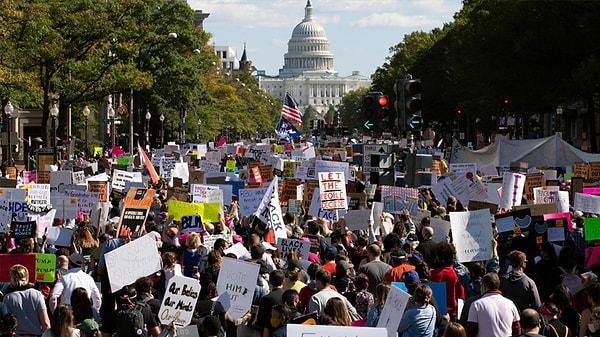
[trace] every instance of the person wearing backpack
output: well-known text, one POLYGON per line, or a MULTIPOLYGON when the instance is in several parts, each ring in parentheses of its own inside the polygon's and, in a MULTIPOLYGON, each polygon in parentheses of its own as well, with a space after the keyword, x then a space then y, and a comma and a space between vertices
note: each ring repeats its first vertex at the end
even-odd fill
POLYGON ((111 337, 114 333, 118 337, 148 337, 146 336, 158 337, 161 330, 148 304, 143 302, 136 302, 136 293, 133 286, 126 286, 119 290, 116 295, 117 307, 116 311, 113 311, 107 319, 103 319, 102 332, 103 337, 111 337))

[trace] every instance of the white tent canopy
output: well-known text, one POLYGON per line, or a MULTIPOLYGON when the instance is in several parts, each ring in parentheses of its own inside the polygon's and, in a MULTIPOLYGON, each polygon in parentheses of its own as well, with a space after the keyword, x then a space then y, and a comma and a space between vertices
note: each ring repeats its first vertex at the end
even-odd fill
POLYGON ((514 140, 502 139, 502 138, 488 146, 477 150, 472 150, 463 146, 455 139, 453 141, 452 152, 450 160, 451 163, 476 163, 479 168, 490 165, 497 167, 509 167, 511 162, 524 162, 528 163, 529 167, 544 166, 553 167, 563 167, 567 165, 571 165, 576 162, 600 162, 600 154, 593 154, 582 151, 572 146, 558 136, 554 135, 549 137, 537 139, 514 140))

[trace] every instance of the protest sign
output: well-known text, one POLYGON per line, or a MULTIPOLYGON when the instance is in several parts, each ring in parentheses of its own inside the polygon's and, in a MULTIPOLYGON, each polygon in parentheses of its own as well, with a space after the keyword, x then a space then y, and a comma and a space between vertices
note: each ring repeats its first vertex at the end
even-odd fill
POLYGON ((58 227, 47 227, 47 243, 53 245, 61 247, 70 247, 73 234, 73 231, 70 229, 58 227))
POLYGON ((202 219, 200 215, 187 215, 185 216, 181 216, 181 221, 180 219, 181 227, 181 231, 184 232, 201 232, 202 230, 202 219))
POLYGON ((589 249, 585 249, 585 255, 586 267, 590 267, 594 264, 596 264, 600 262, 600 246, 594 246, 592 247, 587 248, 589 249))
POLYGON ((55 281, 56 265, 56 255, 52 254, 35 254, 36 258, 36 270, 35 274, 36 282, 42 282, 51 283, 55 281))
POLYGON ((31 182, 37 182, 37 171, 33 170, 27 171, 28 170, 24 170, 23 172, 22 170, 23 176, 23 184, 28 184, 31 182))
POLYGON ((121 191, 125 191, 125 184, 127 181, 134 182, 143 182, 141 172, 131 172, 115 169, 113 171, 112 188, 121 191))
MULTIPOLYGON (((336 221, 343 216, 348 212, 344 209, 336 210, 325 210, 321 208, 320 189, 315 187, 312 200, 310 203, 308 214, 330 221, 336 221)), ((347 197, 347 203, 349 198, 347 197)))
POLYGON ((257 217, 262 221, 268 225, 268 227, 274 231, 275 239, 282 238, 287 238, 287 233, 283 218, 279 201, 277 179, 273 179, 270 184, 267 192, 263 197, 259 206, 256 212, 257 217))
POLYGON ((575 193, 573 206, 575 210, 579 210, 583 212, 590 213, 597 213, 600 208, 600 196, 590 195, 592 194, 575 193))
POLYGON ((156 190, 152 189, 141 188, 135 187, 131 187, 128 191, 124 201, 124 207, 150 208, 152 205, 154 196, 156 195, 156 190))
POLYGON ((505 172, 503 176, 502 190, 502 194, 500 200, 500 208, 508 209, 512 209, 515 205, 521 205, 523 192, 525 181, 525 175, 516 173, 505 172))
POLYGON ((101 202, 108 202, 108 182, 100 181, 89 181, 88 179, 88 191, 90 192, 94 192, 98 193, 98 201, 101 202))
POLYGON ((52 207, 50 199, 50 189, 51 189, 49 184, 34 184, 29 186, 28 191, 28 198, 27 205, 28 209, 34 212, 42 212, 50 210, 52 207))
POLYGON ((52 206, 56 211, 56 217, 63 219, 73 219, 77 218, 77 198, 74 198, 66 196, 51 196, 51 202, 52 206))
POLYGON ((41 238, 45 233, 47 228, 52 226, 53 225, 53 221, 55 217, 56 211, 57 210, 53 209, 44 215, 38 215, 37 217, 37 221, 38 237, 41 238))
POLYGON ((260 266, 258 264, 225 257, 223 258, 217 281, 217 289, 219 294, 228 293, 229 295, 231 306, 227 312, 233 319, 238 319, 244 316, 250 310, 254 293, 254 285, 258 276, 260 266))
POLYGON ((59 185, 67 185, 72 184, 72 173, 69 169, 69 171, 59 171, 51 172, 50 175, 50 188, 53 190, 57 190, 59 185))
POLYGON ((322 325, 300 324, 287 324, 286 328, 287 330, 287 337, 336 337, 349 336, 372 337, 383 337, 386 333, 386 329, 378 327, 367 327, 345 326, 322 325))
POLYGON ((24 266, 28 270, 29 276, 29 283, 34 283, 36 280, 36 254, 10 254, 0 254, 0 282, 11 282, 9 271, 12 266, 16 264, 20 264, 24 266))
POLYGON ((27 208, 27 203, 23 201, 0 200, 0 232, 7 232, 12 221, 28 221, 27 208))
POLYGON ((67 196, 72 198, 76 198, 77 202, 77 210, 85 215, 90 215, 92 208, 99 200, 99 193, 95 192, 80 191, 74 190, 68 190, 64 192, 67 196))
POLYGON ((589 241, 596 240, 600 240, 600 218, 596 217, 594 218, 584 218, 584 235, 586 240, 589 241))
POLYGON ((562 219, 564 223, 563 226, 565 226, 568 231, 572 232, 573 229, 571 223, 571 216, 570 212, 558 212, 560 213, 544 214, 543 216, 544 220, 557 219, 562 219))
POLYGON ((348 229, 352 231, 357 230, 364 230, 368 228, 368 222, 371 215, 371 209, 364 209, 362 210, 350 210, 343 216, 345 224, 348 229))
POLYGON ((541 173, 533 173, 528 175, 527 173, 524 187, 524 191, 525 197, 528 203, 535 202, 535 197, 534 188, 543 187, 545 182, 544 179, 544 175, 541 173))
POLYGON ((305 241, 296 239, 280 238, 277 241, 277 246, 281 253, 281 259, 287 260, 288 255, 291 251, 295 251, 300 254, 306 259, 308 259, 308 255, 310 247, 310 242, 305 241))
POLYGON ((435 242, 440 242, 445 241, 447 236, 449 236, 450 226, 451 228, 450 222, 447 221, 442 219, 436 218, 430 218, 430 226, 433 228, 434 232, 432 239, 435 242))
POLYGON ((382 328, 387 328, 387 337, 394 337, 398 334, 396 332, 410 297, 408 293, 393 285, 390 288, 390 289, 382 311, 381 312, 377 323, 377 327, 382 328))
POLYGON ((105 254, 105 261, 110 283, 110 290, 114 293, 125 286, 133 283, 140 277, 150 275, 161 269, 161 260, 158 251, 155 237, 150 233, 105 254))
POLYGON ((262 187, 260 188, 256 188, 242 189, 238 191, 238 203, 240 207, 239 212, 239 216, 249 216, 253 214, 258 208, 262 199, 266 193, 269 187, 262 187))
POLYGON ((201 216, 204 222, 219 222, 219 213, 222 206, 218 203, 204 203, 196 204, 170 199, 168 202, 169 215, 173 216, 174 220, 180 221, 182 216, 197 214, 201 216))
POLYGON ((225 255, 231 254, 235 255, 238 259, 250 256, 249 252, 242 243, 238 242, 227 249, 223 251, 225 255))
POLYGON ((18 188, 0 188, 0 200, 26 201, 25 200, 26 191, 24 189, 18 188))
POLYGON ((492 228, 489 210, 481 210, 461 212, 451 212, 449 213, 453 238, 456 246, 458 262, 485 261, 491 259, 492 253, 491 249, 492 235, 492 228))
POLYGON ((81 185, 81 184, 85 185, 85 175, 84 171, 76 171, 72 172, 72 178, 73 184, 76 184, 81 185))
POLYGON ((319 172, 319 185, 321 204, 321 209, 325 210, 348 209, 348 204, 345 185, 344 172, 319 172))
POLYGON ((191 325, 186 326, 180 327, 182 326, 176 326, 176 335, 179 337, 200 337, 198 331, 198 327, 195 323, 191 325))
POLYGON ((35 238, 36 232, 36 221, 22 221, 24 222, 16 221, 11 221, 11 237, 15 239, 35 238))
POLYGON ((521 231, 528 230, 532 222, 531 214, 531 210, 528 208, 524 208, 524 209, 507 212, 503 214, 496 214, 495 217, 496 228, 498 233, 504 233, 508 232, 512 233, 515 227, 519 227, 521 231))
POLYGON ((534 204, 555 203, 556 195, 560 188, 559 186, 545 186, 533 188, 534 196, 534 204))
POLYGON ((120 220, 118 226, 117 232, 119 238, 129 237, 136 238, 141 235, 144 228, 144 226, 149 209, 148 208, 124 207, 121 213, 120 220))
POLYGON ((178 326, 185 326, 190 324, 193 316, 195 306, 200 290, 200 283, 195 279, 176 275, 169 280, 158 315, 161 324, 168 325, 172 323, 178 326))
POLYGON ((207 247, 211 252, 213 250, 214 246, 215 243, 217 239, 221 238, 228 242, 232 242, 232 235, 230 234, 219 234, 213 235, 207 234, 202 237, 203 246, 207 247))

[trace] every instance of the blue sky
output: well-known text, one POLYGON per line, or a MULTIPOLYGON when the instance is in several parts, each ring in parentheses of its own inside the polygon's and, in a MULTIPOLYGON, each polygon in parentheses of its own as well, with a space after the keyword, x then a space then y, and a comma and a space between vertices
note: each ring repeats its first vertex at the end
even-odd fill
MULTIPOLYGON (((386 57, 390 56, 389 48, 402 41, 405 34, 415 31, 429 31, 453 20, 453 15, 462 8, 462 0, 310 0, 313 8, 313 16, 325 29, 334 58, 334 69, 342 76, 350 75, 353 70, 358 70, 362 75, 369 76, 386 61, 386 57)), ((246 42, 248 55, 257 69, 265 70, 269 75, 276 75, 283 64, 283 57, 293 29, 304 17, 306 0, 187 0, 191 7, 211 14, 204 22, 204 29, 213 35, 214 45, 230 45, 240 58, 246 42)))

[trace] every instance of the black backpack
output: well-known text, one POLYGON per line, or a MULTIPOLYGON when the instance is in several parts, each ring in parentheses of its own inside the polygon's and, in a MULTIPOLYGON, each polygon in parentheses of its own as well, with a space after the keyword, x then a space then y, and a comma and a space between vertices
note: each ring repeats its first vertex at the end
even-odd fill
POLYGON ((147 337, 147 332, 145 326, 144 317, 142 311, 143 307, 148 305, 144 302, 140 302, 133 305, 125 305, 116 312, 115 323, 117 337, 147 337))

